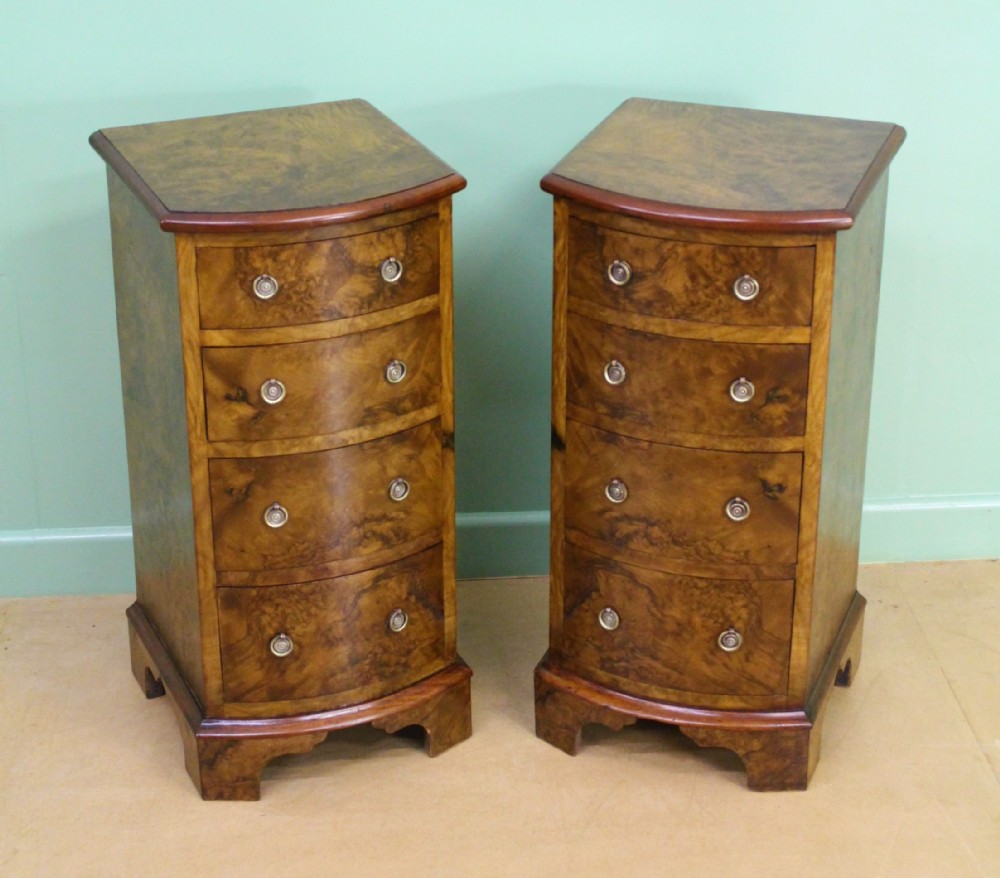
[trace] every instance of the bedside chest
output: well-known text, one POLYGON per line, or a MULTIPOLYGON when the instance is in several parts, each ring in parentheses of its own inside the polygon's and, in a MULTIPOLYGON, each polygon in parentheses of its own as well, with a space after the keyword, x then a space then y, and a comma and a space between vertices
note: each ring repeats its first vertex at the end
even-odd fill
POLYGON ((149 697, 166 693, 178 712, 188 771, 205 799, 256 799, 262 767, 276 755, 310 750, 332 730, 369 722, 390 732, 420 724, 432 756, 470 734, 469 671, 455 650, 451 221, 451 197, 466 181, 370 105, 358 100, 103 130, 90 139, 107 164, 138 597, 128 613, 133 673, 149 697))
POLYGON ((848 685, 859 664, 864 600, 855 587, 888 166, 905 134, 894 125, 635 99, 625 102, 541 181, 555 198, 550 648, 535 672, 537 735, 572 755, 587 722, 617 729, 640 718, 676 725, 699 745, 732 749, 743 759, 753 789, 805 788, 817 760, 822 714, 833 684, 848 685))

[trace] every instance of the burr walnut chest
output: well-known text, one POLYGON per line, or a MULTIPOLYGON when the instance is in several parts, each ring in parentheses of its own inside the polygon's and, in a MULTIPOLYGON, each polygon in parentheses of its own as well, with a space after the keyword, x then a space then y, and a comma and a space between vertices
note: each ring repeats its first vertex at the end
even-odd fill
POLYGON ((901 127, 885 124, 633 99, 614 112, 541 181, 555 198, 550 646, 535 673, 538 735, 572 755, 586 722, 617 728, 641 718, 676 725, 699 745, 732 749, 743 759, 753 789, 805 788, 818 756, 820 723, 833 684, 848 685, 859 664, 864 601, 855 586, 888 165, 904 138, 901 127))
POLYGON ((107 164, 138 597, 128 614, 133 672, 148 697, 166 693, 178 712, 188 770, 204 798, 257 799, 261 769, 275 755, 309 750, 332 730, 367 722, 391 732, 410 725, 423 726, 432 756, 470 733, 469 676, 455 649, 451 225, 451 197, 466 181, 369 104, 355 100, 102 130, 90 140, 107 164))

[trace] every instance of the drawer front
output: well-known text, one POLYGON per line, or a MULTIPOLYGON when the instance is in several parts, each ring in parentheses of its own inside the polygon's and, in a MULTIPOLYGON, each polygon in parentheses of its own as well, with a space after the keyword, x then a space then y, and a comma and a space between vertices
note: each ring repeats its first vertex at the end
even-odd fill
POLYGON ((362 235, 311 242, 269 246, 239 247, 202 247, 197 250, 197 268, 202 328, 210 329, 284 326, 339 319, 397 306, 438 292, 439 274, 438 217, 431 217, 410 224, 362 235), (397 260, 403 271, 394 281, 383 278, 382 263, 389 258, 397 260), (255 294, 255 280, 266 276, 277 283, 276 292, 267 284, 258 287, 267 298, 255 294))
POLYGON ((562 652, 576 663, 622 681, 616 688, 629 692, 628 681, 650 687, 723 695, 781 695, 786 689, 790 642, 793 580, 754 581, 711 580, 677 576, 626 565, 566 546, 565 589, 562 652), (723 642, 730 648, 738 641, 737 649, 728 652, 720 646, 720 637, 728 633, 723 642))
POLYGON ((727 343, 675 338, 621 328, 570 313, 567 325, 567 401, 616 421, 624 433, 637 426, 644 436, 657 431, 679 431, 722 436, 766 437, 803 435, 805 430, 809 356, 809 345, 727 343), (752 387, 748 401, 736 401, 746 395, 748 387, 752 387))
POLYGON ((441 435, 436 421, 381 439, 327 451, 274 457, 213 459, 209 463, 216 568, 221 571, 248 571, 292 569, 362 557, 441 532, 443 503, 441 435))
POLYGON ((203 353, 204 381, 208 437, 210 441, 279 439, 330 433, 361 426, 373 426, 438 402, 441 370, 439 313, 435 311, 388 327, 324 340, 257 346, 204 348, 203 353), (390 381, 389 366, 396 362, 404 364, 405 373, 399 382, 390 381), (267 389, 277 387, 267 382, 280 382, 281 401, 267 402, 267 389))
POLYGON ((565 476, 565 523, 568 538, 577 533, 608 545, 658 558, 718 564, 792 564, 796 561, 802 462, 801 453, 746 453, 684 448, 631 439, 570 421, 567 425, 565 476))
POLYGON ((230 587, 218 589, 221 658, 225 697, 229 701, 254 702, 279 701, 350 692, 344 703, 373 698, 393 692, 431 674, 445 664, 441 547, 435 547, 392 565, 362 573, 294 585, 267 587, 230 587), (402 617, 393 613, 399 609, 405 614, 405 625, 398 631, 402 617))
POLYGON ((811 318, 815 252, 813 247, 750 247, 689 243, 622 232, 572 218, 569 223, 569 293, 603 306, 650 316, 727 324, 766 325, 809 325, 811 318), (737 280, 747 275, 757 282, 758 290, 750 299, 740 299, 733 290, 737 280), (615 260, 627 262, 631 274, 621 286, 609 279, 609 267, 615 260))

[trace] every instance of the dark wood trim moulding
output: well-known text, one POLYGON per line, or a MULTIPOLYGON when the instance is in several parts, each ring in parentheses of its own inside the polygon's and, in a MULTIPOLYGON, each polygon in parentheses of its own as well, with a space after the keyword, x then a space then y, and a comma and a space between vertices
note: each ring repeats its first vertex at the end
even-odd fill
POLYGON ((547 652, 535 670, 537 675, 546 682, 587 701, 636 718, 650 720, 669 725, 721 728, 737 731, 761 731, 810 729, 814 723, 805 710, 732 710, 690 707, 647 699, 614 691, 582 678, 560 666, 558 658, 547 652))
POLYGON ((465 178, 454 172, 425 184, 374 198, 343 204, 278 211, 218 213, 173 211, 166 207, 132 166, 101 131, 96 131, 89 139, 90 144, 140 200, 156 219, 163 231, 191 233, 229 233, 252 230, 256 232, 289 231, 313 228, 320 226, 361 220, 403 210, 446 197, 464 189, 467 184, 465 178))
POLYGON ((595 208, 622 213, 644 219, 710 228, 754 232, 787 232, 814 233, 835 232, 851 228, 860 209, 905 139, 905 130, 895 124, 845 206, 840 209, 801 211, 742 211, 677 204, 636 197, 591 186, 551 172, 541 180, 541 188, 550 194, 567 198, 595 208))
POLYGON ((102 157, 107 164, 121 179, 159 222, 169 211, 127 160, 122 155, 101 130, 93 133, 89 138, 89 142, 93 149, 102 157))
POLYGON ((906 132, 901 126, 894 125, 882 146, 863 176, 847 204, 846 211, 852 215, 852 221, 857 216, 868 197, 905 140, 906 132))

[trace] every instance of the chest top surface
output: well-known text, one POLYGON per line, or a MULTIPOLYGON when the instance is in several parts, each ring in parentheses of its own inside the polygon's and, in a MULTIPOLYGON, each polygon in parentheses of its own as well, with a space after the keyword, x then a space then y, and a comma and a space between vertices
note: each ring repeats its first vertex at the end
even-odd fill
POLYGON ((543 190, 595 206, 638 216, 688 224, 765 231, 821 231, 848 228, 905 137, 902 127, 890 124, 633 98, 622 104, 561 161, 542 181, 543 190))
POLYGON ((92 134, 91 144, 146 205, 167 231, 228 231, 240 229, 274 230, 361 219, 442 197, 464 188, 465 180, 421 144, 363 99, 342 101, 105 129, 92 134))

